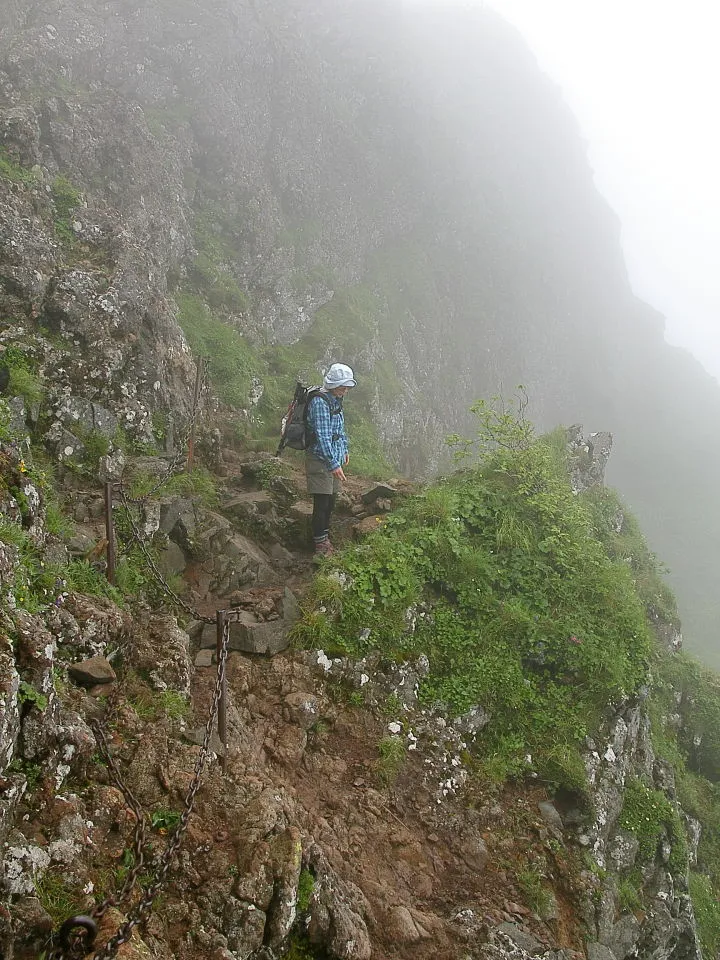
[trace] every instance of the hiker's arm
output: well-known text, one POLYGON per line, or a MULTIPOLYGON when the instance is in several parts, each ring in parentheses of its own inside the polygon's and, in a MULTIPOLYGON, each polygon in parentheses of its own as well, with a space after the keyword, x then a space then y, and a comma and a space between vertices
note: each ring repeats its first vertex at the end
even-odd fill
POLYGON ((337 459, 333 450, 332 435, 332 422, 328 404, 322 399, 316 397, 311 402, 308 412, 308 419, 316 438, 317 446, 321 459, 325 461, 329 470, 333 472, 342 466, 337 459))
POLYGON ((344 467, 349 463, 349 439, 346 431, 343 416, 343 427, 341 437, 341 461, 344 467))

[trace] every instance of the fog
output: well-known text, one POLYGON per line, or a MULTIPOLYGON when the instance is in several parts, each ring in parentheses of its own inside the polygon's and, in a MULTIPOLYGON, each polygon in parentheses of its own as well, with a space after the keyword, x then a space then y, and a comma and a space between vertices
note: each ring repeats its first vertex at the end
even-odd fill
POLYGON ((579 120, 598 187, 621 218, 624 250, 633 290, 667 316, 666 339, 690 350, 714 376, 720 377, 720 271, 716 268, 720 241, 720 133, 716 121, 720 66, 715 47, 720 11, 707 0, 690 0, 682 5, 664 0, 488 0, 487 4, 519 28, 546 73, 561 87, 564 97, 579 120))

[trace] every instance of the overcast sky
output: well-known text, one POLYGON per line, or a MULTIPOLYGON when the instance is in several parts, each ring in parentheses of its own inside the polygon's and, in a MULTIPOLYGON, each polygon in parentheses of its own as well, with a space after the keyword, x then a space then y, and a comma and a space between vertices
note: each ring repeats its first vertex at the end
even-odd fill
POLYGON ((720 378, 720 61, 718 50, 720 4, 711 0, 485 0, 520 29, 545 71, 556 81, 581 124, 598 187, 621 217, 626 258, 635 292, 667 316, 667 339, 690 350, 716 377, 720 378))

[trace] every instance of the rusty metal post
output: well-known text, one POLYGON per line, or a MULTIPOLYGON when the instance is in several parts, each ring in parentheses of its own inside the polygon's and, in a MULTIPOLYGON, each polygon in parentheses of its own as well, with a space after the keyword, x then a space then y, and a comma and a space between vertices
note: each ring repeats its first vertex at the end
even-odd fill
MULTIPOLYGON (((227 773, 227 756, 228 752, 227 731, 227 660, 223 671, 218 712, 218 734, 223 746, 223 755, 221 759, 223 773, 227 773)), ((219 666, 222 652, 226 620, 225 611, 218 610, 216 616, 217 639, 216 646, 216 656, 219 666)))
POLYGON ((205 358, 199 358, 196 364, 196 374, 193 398, 192 411, 192 419, 188 443, 187 468, 187 472, 191 473, 193 468, 194 456, 195 430, 199 400, 205 365, 205 358))
POLYGON ((113 484, 107 481, 104 486, 105 512, 106 536, 106 574, 108 582, 113 586, 115 583, 115 539, 113 515, 113 484))

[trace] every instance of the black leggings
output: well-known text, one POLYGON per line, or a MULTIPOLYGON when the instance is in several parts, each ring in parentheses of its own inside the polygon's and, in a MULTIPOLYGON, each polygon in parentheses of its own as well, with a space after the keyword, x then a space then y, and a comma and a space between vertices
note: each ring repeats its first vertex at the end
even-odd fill
POLYGON ((316 544, 328 539, 329 533, 330 521, 336 498, 334 494, 313 494, 313 511, 311 524, 313 540, 316 544))

